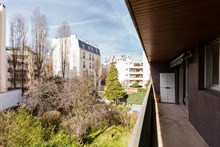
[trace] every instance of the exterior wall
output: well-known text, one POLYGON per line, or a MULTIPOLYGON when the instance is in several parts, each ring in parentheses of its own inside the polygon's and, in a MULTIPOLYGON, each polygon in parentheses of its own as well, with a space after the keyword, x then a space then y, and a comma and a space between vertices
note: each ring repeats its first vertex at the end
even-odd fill
MULTIPOLYGON (((188 108, 189 120, 198 132, 211 147, 218 147, 220 143, 220 114, 220 92, 209 90, 204 88, 204 46, 202 47, 198 47, 192 50, 192 57, 188 59, 189 66, 188 89, 188 108)), ((160 90, 160 84, 159 74, 162 72, 166 73, 167 72, 173 72, 176 70, 170 68, 168 63, 151 63, 150 65, 153 83, 156 94, 159 94, 160 90)), ((181 103, 183 95, 183 92, 180 91, 182 82, 179 79, 179 84, 176 89, 179 89, 179 102, 181 103)), ((176 74, 178 74, 178 78, 180 79, 183 75, 180 74, 183 69, 185 67, 181 65, 175 68, 179 70, 176 74)))
POLYGON ((97 70, 98 67, 101 67, 101 57, 98 55, 83 49, 80 49, 80 70, 79 72, 81 75, 89 73, 90 74, 94 74, 94 70, 97 70), (85 69, 83 66, 84 63, 82 62, 85 62, 85 69), (85 54, 85 59, 83 56, 84 52, 85 54))
POLYGON ((0 3, 0 92, 3 92, 7 90, 7 63, 5 46, 6 40, 6 20, 5 9, 4 5, 0 3))
POLYGON ((121 84, 125 87, 132 86, 133 83, 138 82, 140 86, 144 87, 145 84, 143 82, 143 65, 144 64, 133 61, 117 61, 116 63, 116 67, 118 71, 118 78, 121 84))
MULTIPOLYGON (((201 81, 199 80, 204 74, 198 71, 200 70, 201 66, 204 66, 204 58, 203 60, 198 56, 204 56, 201 54, 199 54, 199 50, 200 49, 196 48, 193 53, 193 57, 189 62, 189 115, 189 119, 190 121, 200 134, 211 147, 218 147, 220 143, 220 130, 220 92, 219 92, 208 90, 203 89, 199 90, 200 88, 199 86, 201 81)), ((200 48, 201 52, 202 48, 200 48)))
MULTIPOLYGON (((30 50, 29 49, 25 49, 24 51, 24 58, 23 56, 23 54, 21 50, 17 51, 17 58, 16 75, 16 87, 21 87, 22 87, 22 66, 21 61, 22 63, 22 59, 23 57, 24 59, 24 72, 23 70, 24 76, 24 86, 25 88, 29 88, 32 85, 35 78, 34 75, 35 73, 34 68, 36 67, 34 63, 35 58, 35 54, 30 50)), ((12 82, 13 74, 13 66, 12 59, 13 51, 10 49, 7 50, 8 66, 8 76, 7 88, 9 89, 11 89, 16 88, 14 87, 13 86, 13 80, 12 82)))
POLYGON ((149 79, 150 81, 150 69, 149 64, 146 57, 145 53, 143 51, 143 85, 145 85, 148 81, 149 79))
POLYGON ((136 82, 140 84, 139 85, 143 87, 145 86, 143 82, 143 63, 132 62, 127 64, 129 65, 128 69, 128 80, 130 84, 131 87, 131 83, 132 84, 136 82))
POLYGON ((80 60, 81 58, 79 45, 78 41, 77 36, 76 34, 72 35, 70 37, 70 48, 71 50, 69 51, 70 55, 69 61, 70 69, 70 74, 79 74, 81 63, 80 65, 80 60))
MULTIPOLYGON (((71 75, 74 75, 79 73, 80 69, 80 50, 77 37, 75 36, 77 35, 71 35, 68 39, 67 59, 68 64, 66 68, 67 68, 66 71, 65 75, 68 77, 71 75)), ((53 38, 53 45, 52 45, 54 49, 53 52, 52 56, 53 68, 53 75, 57 75, 62 76, 61 62, 60 39, 58 38, 53 38)))
POLYGON ((128 66, 128 62, 124 61, 117 61, 115 65, 118 71, 118 78, 120 83, 122 83, 126 81, 127 79, 128 81, 128 70, 129 72, 128 66))
POLYGON ((3 110, 14 106, 18 106, 18 104, 22 101, 21 90, 11 90, 13 91, 3 92, 5 93, 0 93, 0 111, 2 111, 3 110))
MULTIPOLYGON (((86 47, 90 46, 90 48, 92 47, 95 49, 99 50, 99 49, 79 40, 76 35, 72 35, 69 38, 68 37, 70 45, 69 43, 68 58, 68 65, 67 69, 66 76, 69 77, 73 75, 84 75, 88 73, 90 74, 94 74, 95 66, 97 66, 101 67, 101 58, 100 54, 97 53, 97 54, 80 46, 79 41, 86 47), (83 56, 84 52, 85 54, 85 59, 83 56), (85 63, 85 67, 83 67, 84 61, 85 63)), ((60 50, 59 39, 53 39, 53 44, 54 48, 53 55, 53 74, 61 76, 62 75, 61 64, 61 55, 60 50)))

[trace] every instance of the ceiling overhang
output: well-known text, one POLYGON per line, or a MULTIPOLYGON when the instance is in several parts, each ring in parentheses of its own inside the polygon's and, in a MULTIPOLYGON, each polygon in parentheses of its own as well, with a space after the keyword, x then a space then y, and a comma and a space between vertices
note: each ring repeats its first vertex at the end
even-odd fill
POLYGON ((185 0, 125 0, 127 6, 140 39, 143 47, 147 56, 149 62, 163 62, 165 61, 170 62, 186 50, 194 48, 199 45, 205 44, 211 41, 220 36, 220 0, 200 0, 202 1, 191 0, 193 1, 185 0))

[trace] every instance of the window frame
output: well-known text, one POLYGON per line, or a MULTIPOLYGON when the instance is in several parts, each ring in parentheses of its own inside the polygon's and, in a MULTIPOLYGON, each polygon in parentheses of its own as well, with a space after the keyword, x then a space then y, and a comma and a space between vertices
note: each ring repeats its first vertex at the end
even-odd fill
POLYGON ((83 57, 85 60, 85 52, 83 52, 83 57))
POLYGON ((220 39, 218 38, 205 46, 205 73, 204 78, 205 78, 204 86, 207 90, 208 89, 216 91, 220 91, 220 39), (215 53, 216 52, 214 52, 217 47, 218 51, 218 57, 217 61, 215 60, 216 58, 214 57, 215 53), (214 73, 216 73, 216 69, 215 71, 214 67, 217 63, 218 65, 217 74, 214 75, 214 73), (217 78, 218 79, 218 83, 217 83, 215 82, 217 81, 213 80, 217 78), (213 77, 216 75, 217 75, 217 77, 213 77))

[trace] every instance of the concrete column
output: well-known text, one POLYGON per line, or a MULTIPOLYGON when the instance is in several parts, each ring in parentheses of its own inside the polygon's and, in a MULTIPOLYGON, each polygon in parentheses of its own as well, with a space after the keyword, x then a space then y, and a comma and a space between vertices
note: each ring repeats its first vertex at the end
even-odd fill
POLYGON ((7 64, 6 47, 6 22, 5 7, 4 5, 0 3, 0 92, 3 92, 7 90, 7 64))

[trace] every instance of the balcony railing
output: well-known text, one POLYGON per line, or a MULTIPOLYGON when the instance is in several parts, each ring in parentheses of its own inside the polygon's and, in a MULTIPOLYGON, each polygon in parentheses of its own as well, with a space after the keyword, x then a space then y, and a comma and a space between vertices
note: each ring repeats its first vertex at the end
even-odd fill
POLYGON ((148 147, 156 147, 157 145, 157 136, 155 132, 156 132, 156 118, 154 102, 153 90, 151 85, 150 85, 147 92, 144 100, 142 105, 141 112, 140 112, 137 120, 128 146, 131 147, 143 147, 141 146, 148 147))

